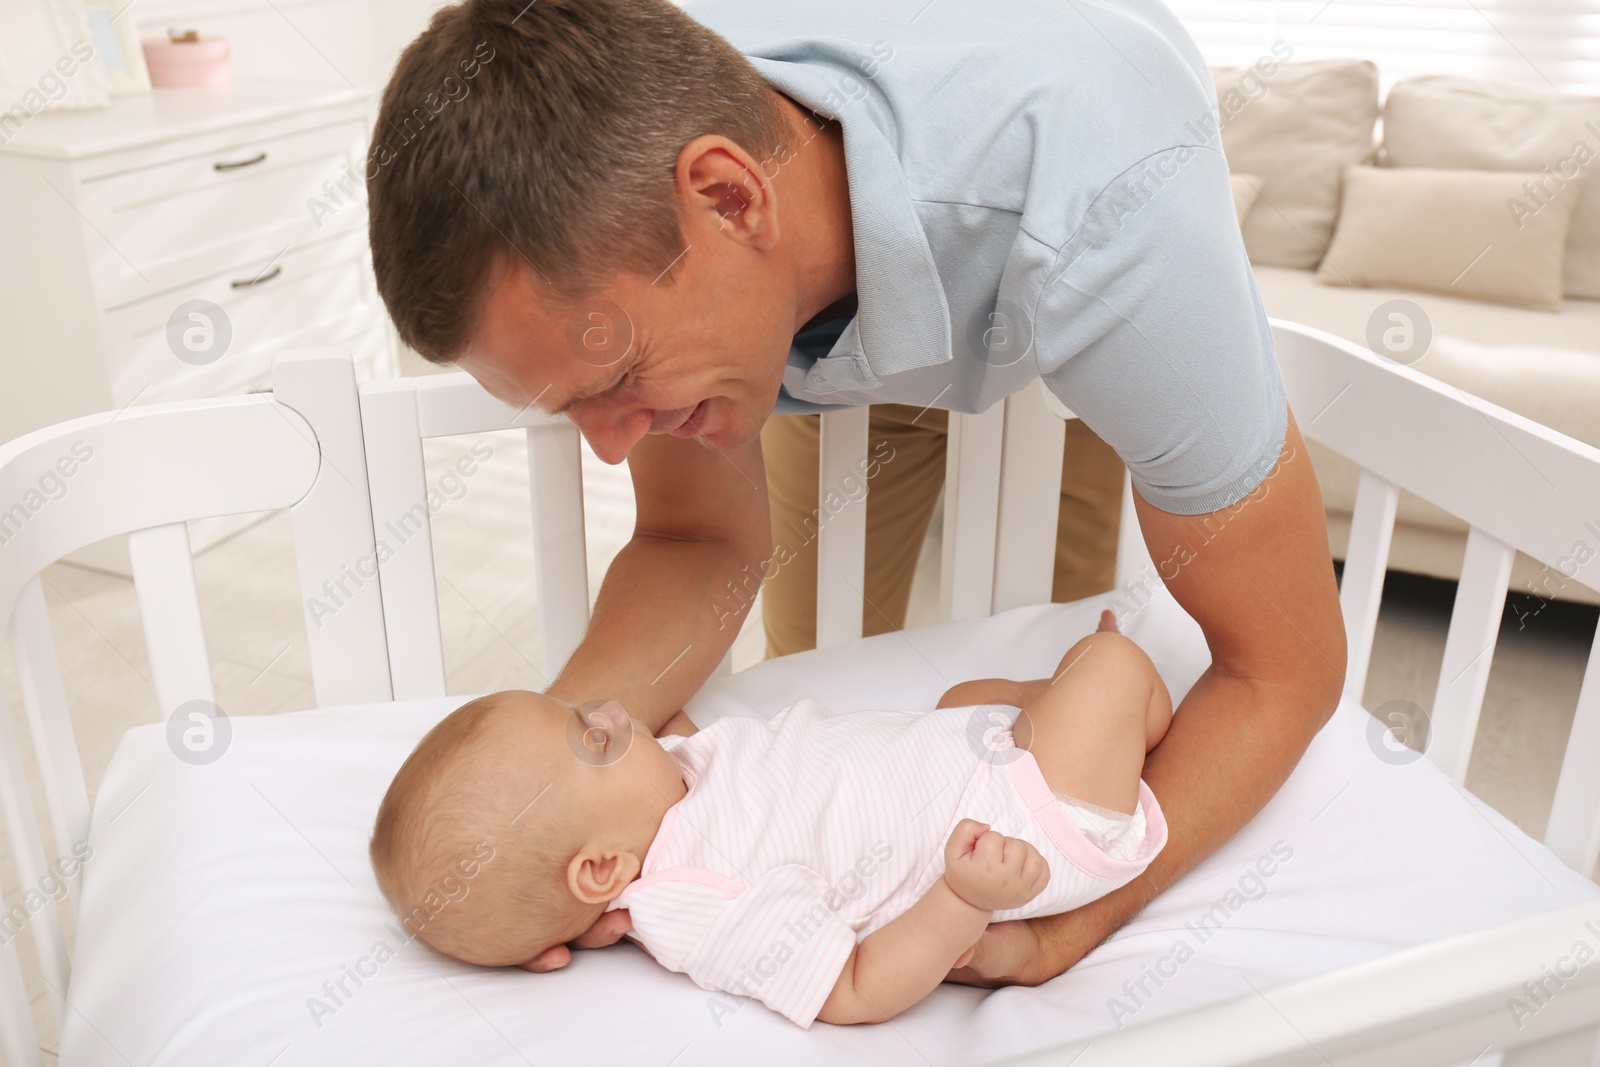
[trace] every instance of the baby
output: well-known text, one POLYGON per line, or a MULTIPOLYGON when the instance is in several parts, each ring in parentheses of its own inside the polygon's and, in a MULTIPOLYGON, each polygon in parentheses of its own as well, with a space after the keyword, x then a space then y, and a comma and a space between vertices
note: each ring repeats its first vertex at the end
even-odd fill
POLYGON ((628 908, 633 938, 660 963, 706 988, 755 998, 799 1024, 883 1022, 918 1002, 968 959, 988 923, 1069 911, 1132 880, 1166 843, 1166 825, 1155 799, 1140 777, 1146 752, 1163 737, 1172 716, 1171 697, 1146 653, 1116 630, 1108 611, 1098 631, 1073 644, 1050 679, 968 681, 947 690, 935 709, 834 714, 813 700, 799 700, 768 721, 730 716, 691 736, 654 737, 612 701, 576 707, 529 691, 500 692, 468 702, 431 729, 400 769, 379 809, 371 852, 380 887, 414 934, 441 952, 477 965, 520 965, 586 931, 606 910, 628 908))

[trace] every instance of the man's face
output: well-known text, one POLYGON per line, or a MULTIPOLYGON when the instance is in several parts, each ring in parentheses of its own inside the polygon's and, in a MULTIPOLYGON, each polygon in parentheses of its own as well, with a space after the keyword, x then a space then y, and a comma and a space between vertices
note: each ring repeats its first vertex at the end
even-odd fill
POLYGON ((602 461, 618 464, 647 432, 697 438, 725 452, 753 441, 773 407, 794 330, 794 297, 779 262, 742 240, 730 239, 714 221, 686 219, 687 252, 659 279, 619 276, 602 292, 568 308, 547 297, 548 287, 526 263, 518 262, 494 278, 477 334, 457 362, 498 398, 516 407, 531 405, 568 414, 602 461))

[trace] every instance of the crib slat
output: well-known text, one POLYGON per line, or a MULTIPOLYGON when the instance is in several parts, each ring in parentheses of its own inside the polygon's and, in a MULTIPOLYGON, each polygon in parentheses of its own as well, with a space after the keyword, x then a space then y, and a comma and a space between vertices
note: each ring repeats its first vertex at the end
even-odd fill
POLYGON ((1593 870, 1600 855, 1600 776, 1593 772, 1594 753, 1600 752, 1600 627, 1597 627, 1585 671, 1543 842, 1568 866, 1588 876, 1593 870))
POLYGON ((1457 783, 1464 782, 1503 611, 1514 549, 1476 527, 1470 527, 1431 716, 1429 754, 1436 764, 1457 783))
POLYGON ((1123 476, 1123 485, 1114 580, 1115 589, 1125 593, 1138 593, 1141 601, 1145 595, 1143 591, 1159 580, 1159 574, 1144 538, 1135 505, 1135 496, 1130 475, 1125 468, 1123 476))
POLYGON ((382 383, 361 393, 360 402, 376 544, 390 549, 377 553, 383 615, 389 650, 389 669, 395 700, 444 696, 446 684, 423 449, 414 382, 382 383))
POLYGON ((822 414, 819 465, 816 641, 819 649, 862 637, 865 588, 866 495, 865 466, 867 458, 870 408, 864 406, 822 414), (829 500, 841 505, 834 510, 829 500), (852 499, 852 490, 861 494, 852 499))
MULTIPOLYGON (((64 933, 55 900, 48 890, 46 861, 38 831, 38 825, 7 700, 0 688, 0 806, 20 884, 25 895, 31 888, 41 891, 32 897, 38 910, 26 905, 27 896, 21 902, 29 916, 25 924, 32 932, 42 975, 48 986, 47 992, 58 1020, 64 1020, 70 965, 64 933)), ((0 935, 8 939, 14 935, 10 910, 0 915, 0 935)))
POLYGON ((1359 704, 1362 698, 1366 682, 1391 543, 1399 492, 1397 487, 1367 470, 1361 470, 1340 583, 1340 600, 1348 647, 1347 667, 1344 692, 1359 704))
POLYGON ((1050 602, 1053 582, 1065 429, 1065 424, 1046 406, 1042 380, 1005 399, 992 608, 996 612, 1020 606, 1050 602))
POLYGON ((128 535, 129 552, 146 641, 153 684, 161 721, 165 721, 181 704, 193 700, 214 701, 214 694, 186 523, 179 522, 136 531, 128 535))
POLYGON ((349 355, 339 349, 309 349, 283 354, 273 364, 274 397, 304 418, 314 432, 320 457, 319 472, 309 492, 290 508, 315 693, 319 707, 390 700, 392 691, 357 388, 349 355))
POLYGON ((528 427, 527 433, 537 591, 542 651, 548 681, 552 682, 583 638, 590 618, 579 432, 572 423, 559 424, 528 427))
POLYGON ((42 1067, 43 1060, 29 1000, 14 943, 10 941, 0 941, 0 1062, 25 1067, 42 1067))
MULTIPOLYGON (((10 632, 20 688, 33 740, 44 794, 55 837, 54 843, 59 856, 69 855, 75 843, 87 840, 90 806, 67 703, 46 604, 37 576, 24 587, 13 614, 10 632)), ((79 875, 75 872, 71 880, 74 889, 78 887, 79 875)))
POLYGON ((989 616, 993 600, 998 503, 1005 405, 997 403, 979 415, 950 412, 947 448, 941 595, 945 616, 952 621, 989 616))

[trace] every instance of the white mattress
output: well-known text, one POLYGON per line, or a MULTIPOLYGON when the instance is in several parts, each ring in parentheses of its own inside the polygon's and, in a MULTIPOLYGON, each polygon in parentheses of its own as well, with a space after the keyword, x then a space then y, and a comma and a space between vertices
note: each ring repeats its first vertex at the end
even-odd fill
MULTIPOLYGON (((752 1001, 730 1016, 686 977, 663 970, 632 944, 583 953, 566 970, 547 975, 469 967, 401 942, 370 874, 365 848, 376 806, 392 774, 424 730, 465 698, 234 719, 231 747, 217 764, 194 768, 172 757, 160 726, 137 727, 124 737, 97 796, 61 1063, 80 1065, 514 1064, 625 1063, 654 1065, 852 1063, 935 1065, 992 1061, 1151 1019, 1594 896, 1597 888, 1439 774, 1426 759, 1395 766, 1374 755, 1365 711, 1346 703, 1284 788, 1251 825, 1075 968, 1041 987, 985 991, 947 985, 888 1026, 798 1028, 752 1001), (324 990, 353 968, 367 973, 344 994, 324 990), (1265 878, 1251 872, 1276 846, 1281 860, 1265 878)), ((1041 676, 1096 621, 1100 599, 1018 610, 990 619, 885 636, 761 665, 708 687, 689 708, 701 726, 729 713, 768 716, 803 695, 839 710, 930 705, 948 684, 977 675, 1041 676)), ((1127 625, 1180 697, 1208 662, 1198 628, 1163 591, 1127 625)))

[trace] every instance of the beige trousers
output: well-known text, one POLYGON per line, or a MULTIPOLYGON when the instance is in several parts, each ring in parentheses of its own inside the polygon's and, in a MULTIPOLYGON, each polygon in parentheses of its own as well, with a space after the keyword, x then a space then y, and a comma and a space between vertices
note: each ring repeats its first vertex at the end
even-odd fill
MULTIPOLYGON (((868 469, 867 522, 863 631, 868 636, 903 628, 917 559, 945 476, 946 411, 898 405, 874 405, 870 412, 868 456, 894 456, 868 469)), ((762 433, 775 553, 762 588, 768 658, 815 647, 817 560, 815 522, 818 506, 820 417, 815 415, 770 416, 762 433)), ((1115 452, 1079 420, 1067 422, 1052 600, 1059 603, 1109 591, 1113 587, 1124 467, 1115 452)))

